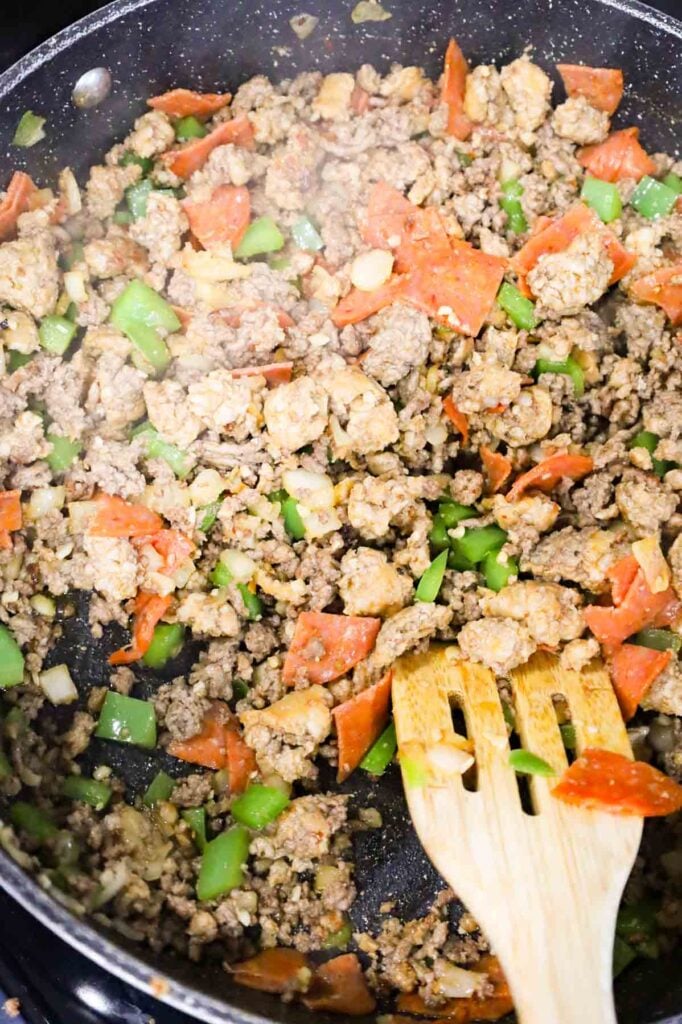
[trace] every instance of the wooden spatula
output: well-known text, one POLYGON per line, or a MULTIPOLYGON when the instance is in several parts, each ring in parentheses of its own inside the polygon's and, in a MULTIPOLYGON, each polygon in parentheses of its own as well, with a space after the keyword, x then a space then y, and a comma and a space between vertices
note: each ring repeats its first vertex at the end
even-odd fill
MULTIPOLYGON (((612 990, 612 954, 615 920, 620 897, 638 849, 642 830, 642 819, 615 816, 567 805, 550 795, 556 779, 533 776, 530 780, 533 816, 523 810, 515 772, 508 764, 510 749, 501 703, 493 674, 480 665, 462 661, 454 646, 400 659, 394 667, 393 707, 406 794, 414 827, 432 863, 479 922, 507 976, 519 1021, 523 1024, 615 1024, 612 990), (468 737, 454 732, 452 705, 462 708, 468 737), (474 791, 465 788, 461 771, 471 762, 477 776, 474 791)), ((560 776, 568 764, 552 700, 553 694, 562 694, 569 704, 576 733, 578 754, 585 747, 606 748, 632 757, 626 730, 606 671, 598 664, 578 673, 560 669, 556 658, 539 653, 512 674, 517 728, 523 747, 547 761, 560 776)))

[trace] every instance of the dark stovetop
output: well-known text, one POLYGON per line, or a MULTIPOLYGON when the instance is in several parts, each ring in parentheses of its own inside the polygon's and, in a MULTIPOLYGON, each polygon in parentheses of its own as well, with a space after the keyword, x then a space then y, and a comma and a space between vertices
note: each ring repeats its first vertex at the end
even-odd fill
MULTIPOLYGON (((0 1024, 192 1024, 190 1018, 158 1002, 108 974, 53 935, 0 890, 0 1024), (21 1007, 21 1019, 6 1012, 2 1005, 4 998, 17 997, 21 1007)), ((59 5, 42 1, 36 4, 6 4, 3 13, 3 27, 0 36, 0 72, 26 52, 63 27, 102 5, 91 0, 60 0, 59 5)), ((680 15, 680 0, 650 0, 651 5, 672 15, 680 15)))

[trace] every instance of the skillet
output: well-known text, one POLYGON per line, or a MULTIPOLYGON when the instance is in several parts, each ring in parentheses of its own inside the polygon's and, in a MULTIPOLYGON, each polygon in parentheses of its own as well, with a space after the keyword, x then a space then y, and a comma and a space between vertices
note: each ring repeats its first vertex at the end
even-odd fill
MULTIPOLYGON (((550 72, 556 60, 624 68, 628 85, 615 125, 640 124, 649 151, 677 152, 682 120, 682 24, 633 0, 527 0, 523 6, 512 0, 385 0, 391 20, 354 26, 350 18, 352 0, 153 0, 118 0, 51 38, 0 77, 0 183, 5 184, 12 168, 24 168, 41 184, 48 184, 62 166, 70 165, 81 178, 144 109, 144 98, 178 85, 213 91, 231 88, 258 72, 279 79, 308 70, 347 70, 369 61, 385 72, 392 60, 423 65, 431 76, 438 75, 445 39, 455 34, 471 63, 509 61, 531 44, 537 60, 550 72), (97 108, 78 111, 70 102, 71 89, 81 74, 98 65, 108 67, 113 77, 113 93, 97 108), (18 118, 28 108, 47 116, 47 139, 35 149, 19 151, 8 146, 18 118), (291 31, 289 18, 304 11, 321 18, 313 35, 301 43, 291 31)), ((49 928, 102 967, 201 1020, 216 1022, 310 1024, 311 1015, 260 993, 234 987, 219 966, 212 970, 145 952, 76 917, 0 851, 0 885, 49 928)), ((354 930, 374 929, 382 902, 394 899, 397 913, 406 918, 424 914, 442 883, 419 847, 408 820, 395 766, 377 783, 358 772, 342 787, 356 806, 378 806, 385 824, 382 830, 357 836, 355 850, 358 897, 351 912, 354 930)), ((636 962, 616 985, 620 1024, 682 1024, 682 975, 673 961, 636 962)), ((103 651, 112 647, 92 641, 87 624, 87 595, 79 596, 78 615, 66 622, 63 636, 46 665, 67 662, 85 700, 89 687, 106 684, 108 671, 103 651)), ((183 768, 176 760, 94 740, 85 756, 95 763, 110 763, 132 797, 143 791, 160 767, 177 776, 183 768)), ((158 685, 160 676, 141 669, 138 674, 142 697, 158 685)), ((45 709, 61 730, 71 710, 45 709)), ((184 670, 177 660, 162 675, 168 678, 184 670)), ((197 647, 185 651, 185 670, 196 656, 197 647)))

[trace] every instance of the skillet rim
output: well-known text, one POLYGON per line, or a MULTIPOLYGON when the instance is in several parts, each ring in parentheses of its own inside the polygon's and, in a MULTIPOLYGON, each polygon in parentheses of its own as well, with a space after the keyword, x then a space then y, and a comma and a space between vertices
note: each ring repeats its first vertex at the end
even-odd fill
MULTIPOLYGON (((103 969, 161 1002, 210 1024, 272 1024, 273 1018, 233 1005, 226 1000, 214 997, 183 981, 176 980, 164 970, 150 967, 143 959, 104 935, 86 919, 78 916, 41 885, 37 878, 24 871, 4 849, 0 848, 0 886, 29 913, 61 939, 103 969)), ((144 10, 160 0, 113 0, 111 2, 68 25, 30 51, 0 74, 0 100, 4 99, 30 74, 88 34, 115 21, 131 12, 144 10)), ((658 31, 682 40, 682 20, 654 9, 639 0, 596 0, 604 7, 613 9, 648 24, 658 31)), ((680 1024, 682 1017, 676 1015, 658 1024, 680 1024)))

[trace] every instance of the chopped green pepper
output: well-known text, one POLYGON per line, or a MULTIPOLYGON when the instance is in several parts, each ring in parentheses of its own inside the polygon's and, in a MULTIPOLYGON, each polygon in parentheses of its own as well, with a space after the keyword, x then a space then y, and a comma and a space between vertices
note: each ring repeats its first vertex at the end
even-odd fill
POLYGON ((164 370, 170 361, 170 356, 166 343, 158 332, 160 328, 170 332, 177 331, 181 325, 170 305, 152 289, 138 278, 129 283, 113 303, 110 318, 112 324, 126 335, 156 370, 164 370))
POLYGON ((324 242, 311 220, 305 216, 301 216, 294 224, 291 229, 291 234, 294 241, 298 248, 310 251, 318 251, 324 247, 324 242))
POLYGON ((669 172, 663 179, 663 184, 674 191, 675 191, 678 196, 682 194, 682 178, 673 172, 669 172))
POLYGON ((448 568, 460 571, 470 571, 476 569, 476 564, 462 554, 458 547, 458 540, 453 540, 451 549, 448 555, 448 568))
POLYGON ((252 784, 247 788, 245 792, 234 801, 230 809, 233 818, 241 824, 257 830, 262 829, 276 819, 289 804, 288 795, 280 789, 266 785, 252 784))
POLYGON ((198 898, 203 901, 210 900, 241 885, 243 881, 243 866, 248 856, 249 834, 245 826, 237 825, 224 832, 205 845, 196 890, 198 898))
POLYGON ((243 699, 247 694, 249 690, 249 686, 245 680, 239 678, 233 679, 233 691, 234 697, 238 700, 243 699))
POLYGON ((516 772, 521 774, 536 775, 544 777, 551 777, 556 775, 555 770, 546 761, 529 751, 522 749, 511 750, 509 757, 509 764, 516 772))
POLYGON ((167 662, 177 656, 183 645, 185 633, 185 627, 179 623, 159 623, 155 626, 151 642, 142 659, 143 663, 148 667, 154 669, 163 668, 167 662))
POLYGON ((495 591, 499 591, 508 584, 510 578, 518 576, 519 570, 518 562, 514 559, 510 557, 505 561, 500 560, 500 551, 490 551, 484 558, 482 564, 483 573, 485 577, 487 587, 495 591))
POLYGON ((614 979, 637 957, 635 951, 622 939, 616 935, 614 939, 613 956, 613 966, 612 971, 614 979))
POLYGON ((112 219, 114 224, 121 226, 127 226, 134 222, 134 218, 130 211, 121 209, 114 212, 112 219))
POLYGON ((58 830, 51 818, 42 810, 30 803, 19 800, 13 803, 10 809, 10 819, 15 828, 20 829, 37 841, 41 843, 57 835, 58 830))
POLYGON ((417 586, 415 594, 415 600, 421 602, 432 602, 436 600, 442 584, 447 564, 448 551, 442 551, 431 563, 422 576, 417 586))
POLYGON ((78 327, 66 317, 55 315, 50 315, 43 318, 39 327, 39 337, 41 346, 51 354, 62 355, 66 352, 74 338, 78 327))
POLYGON ((346 920, 344 924, 338 929, 330 934, 324 939, 323 946, 328 949, 343 949, 347 947, 352 937, 352 927, 350 921, 346 920))
POLYGON ((12 140, 12 144, 20 147, 30 147, 34 145, 45 137, 44 126, 46 122, 46 118, 35 114, 29 110, 23 114, 18 123, 12 140))
POLYGON ((151 750, 156 744, 156 719, 154 707, 150 702, 131 697, 108 690, 101 712, 95 733, 97 737, 136 745, 151 750))
POLYGON ((513 323, 520 329, 531 331, 536 327, 535 306, 531 300, 522 295, 516 287, 507 282, 503 282, 497 296, 497 303, 507 314, 513 323))
POLYGON ((219 560, 209 575, 209 580, 217 587, 223 587, 227 586, 231 583, 233 578, 232 574, 226 565, 220 560, 219 560))
POLYGON ((409 788, 419 788, 425 786, 429 783, 430 774, 425 764, 422 760, 411 757, 399 756, 399 761, 405 784, 409 788))
POLYGON ((147 174, 152 170, 153 164, 153 160, 147 157, 143 157, 131 151, 126 151, 119 161, 119 166, 127 166, 133 164, 140 167, 143 175, 147 174))
POLYGON ((35 355, 32 353, 23 353, 16 350, 8 350, 8 370, 10 374, 14 373, 16 370, 30 362, 35 355))
POLYGON ((364 756, 360 763, 360 767, 371 775, 381 776, 394 758, 397 747, 395 724, 391 722, 381 734, 364 756))
POLYGON ((516 719, 514 707, 508 702, 503 700, 502 705, 503 717, 506 724, 510 731, 514 731, 516 728, 516 719))
POLYGON ((476 509, 453 501, 449 501, 440 503, 438 513, 447 528, 452 528, 462 521, 477 517, 479 514, 476 509))
POLYGON ((24 659, 19 645, 10 631, 6 626, 0 624, 0 689, 7 689, 17 685, 23 681, 24 667, 24 659))
POLYGON ((262 604, 258 595, 250 590, 247 584, 243 583, 238 583, 237 588, 242 598, 247 614, 247 618, 251 621, 259 621, 262 617, 262 604))
POLYGON ((590 176, 586 176, 581 192, 581 197, 589 207, 593 209, 604 223, 609 223, 621 216, 622 204, 619 192, 615 185, 590 176))
POLYGON ((66 436, 58 435, 48 432, 46 438, 52 445, 52 451, 47 455, 46 460, 54 474, 59 474, 65 472, 71 465, 77 457, 82 449, 82 444, 77 441, 73 441, 66 436))
POLYGON ((674 207, 678 197, 678 193, 667 185, 647 175, 641 179, 631 197, 630 203, 641 215, 649 219, 657 219, 670 213, 674 207))
POLYGON ((628 642, 655 650, 662 651, 671 650, 678 653, 682 647, 682 637, 670 630, 658 628, 646 628, 631 636, 628 642))
POLYGON ((84 258, 84 246, 81 240, 73 240, 69 249, 63 256, 64 266, 66 270, 71 270, 78 263, 83 262, 84 258))
POLYGON ((575 750, 577 746, 577 737, 574 724, 572 722, 568 723, 565 723, 560 726, 560 732, 564 746, 568 750, 575 750))
POLYGON ((508 227, 512 232, 520 234, 526 231, 528 227, 527 221, 520 201, 520 197, 524 190, 518 179, 511 179, 501 184, 502 194, 500 201, 500 207, 507 213, 508 219, 508 227))
POLYGON ((450 544, 450 540, 446 526, 441 515, 438 512, 433 518, 431 530, 429 534, 429 540, 432 546, 437 552, 448 548, 450 544))
POLYGON ((302 540, 305 536, 305 526, 298 510, 298 504, 295 499, 289 496, 285 490, 281 489, 270 495, 270 500, 279 502, 282 515, 286 531, 293 540, 302 540))
POLYGON ((189 115, 178 120, 175 125, 175 132, 176 138, 180 141, 186 141, 190 139, 202 138, 207 134, 207 130, 203 124, 193 115, 189 115))
POLYGON ((203 851, 206 845, 206 812, 204 807, 186 809, 181 811, 181 817, 188 825, 193 833, 193 837, 199 850, 203 851))
POLYGON ((175 785, 175 780, 161 769, 155 776, 147 788, 142 798, 145 806, 152 807, 160 802, 169 800, 175 785))
POLYGON ((146 178, 139 181, 128 187, 125 192, 125 197, 128 210, 133 220, 138 220, 146 216, 149 196, 153 189, 153 185, 150 179, 146 178))
POLYGON ((459 150, 456 151, 456 156, 460 164, 460 166, 465 168, 471 165, 473 161, 473 157, 469 154, 459 150))
POLYGON ((239 259, 246 259, 257 255, 280 250, 284 245, 284 238, 274 220, 268 216, 263 216, 256 219, 250 224, 235 251, 234 256, 239 259))
POLYGON ((507 533, 495 524, 483 527, 466 529, 464 535, 453 542, 453 551, 468 561, 476 564, 482 561, 489 552, 497 551, 505 544, 507 537, 507 533))
POLYGON ((674 468, 675 464, 666 460, 661 460, 653 456, 660 439, 658 435, 650 431, 643 430, 637 433, 629 442, 629 448, 644 447, 652 456, 652 465, 654 473, 661 478, 672 468, 674 468))
POLYGON ((0 748, 0 779, 5 779, 10 777, 12 773, 12 767, 5 751, 0 748))
POLYGON ((64 779, 61 790, 63 795, 70 799, 86 803, 96 810, 103 810, 107 805, 112 795, 112 789, 103 782, 94 779, 76 775, 70 775, 64 779))
POLYGON ((537 360, 535 367, 535 372, 538 376, 544 373, 549 373, 562 374, 570 377, 573 383, 574 394, 576 398, 581 397, 584 393, 584 372, 576 360, 569 356, 565 361, 555 361, 544 359, 537 360))
POLYGON ((201 532, 208 533, 215 523, 222 504, 222 498, 205 506, 200 510, 203 514, 198 527, 201 532))
POLYGON ((654 958, 658 955, 658 926, 655 904, 649 900, 645 900, 632 904, 622 904, 618 913, 616 925, 616 932, 617 936, 634 948, 635 952, 647 957, 654 958))
POLYGON ((146 453, 149 458, 159 458, 167 463, 179 479, 184 479, 189 473, 191 469, 191 461, 188 453, 175 445, 162 439, 157 430, 146 420, 132 431, 132 437, 142 437, 146 442, 146 453))

